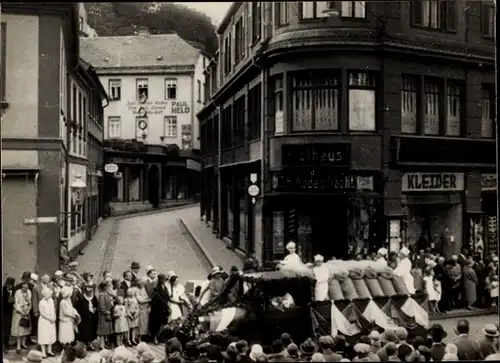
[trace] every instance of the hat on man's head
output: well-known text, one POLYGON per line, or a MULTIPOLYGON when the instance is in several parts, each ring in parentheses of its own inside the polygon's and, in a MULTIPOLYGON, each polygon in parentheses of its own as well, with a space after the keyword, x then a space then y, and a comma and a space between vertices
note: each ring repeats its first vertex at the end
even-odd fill
POLYGON ((221 268, 218 266, 214 266, 211 273, 211 276, 213 276, 217 274, 221 274, 223 272, 221 268))
POLYGON ((31 272, 24 271, 26 272, 23 272, 21 279, 26 279, 31 278, 31 272))
POLYGON ((236 266, 232 265, 234 266, 231 266, 230 272, 233 273, 239 272, 239 270, 236 266))
POLYGON ((293 356, 297 356, 299 352, 299 348, 298 347, 295 343, 292 343, 288 345, 286 349, 288 354, 288 355, 293 356))
POLYGON ((296 247, 296 246, 295 242, 291 241, 287 243, 286 248, 288 250, 297 248, 296 247))
POLYGON ((390 329, 386 329, 382 335, 381 336, 381 341, 385 342, 383 343, 388 343, 392 342, 395 343, 399 341, 399 340, 394 330, 390 329))
POLYGON ((40 363, 43 361, 43 357, 44 358, 42 353, 36 350, 31 350, 27 353, 29 354, 25 357, 23 357, 23 360, 28 363, 40 363))
POLYGON ((62 276, 64 275, 63 271, 59 270, 57 270, 56 272, 55 270, 54 276, 62 276))
POLYGON ((322 255, 318 254, 314 256, 314 262, 324 262, 324 257, 322 255))
POLYGON ((497 327, 493 324, 487 324, 483 329, 483 334, 488 337, 495 338, 500 336, 500 333, 497 327))
POLYGON ((71 267, 78 267, 79 265, 80 264, 76 261, 73 261, 69 263, 68 266, 71 267))
POLYGON ((140 265, 138 262, 133 262, 131 263, 131 267, 132 271, 134 269, 140 269, 141 266, 140 265))
POLYGON ((441 334, 442 338, 448 337, 447 336, 447 332, 446 332, 441 324, 436 323, 434 324, 433 324, 429 330, 430 333, 432 334, 436 332, 442 333, 441 334))
POLYGON ((377 252, 377 254, 381 255, 382 256, 387 257, 388 251, 386 248, 379 248, 377 252))
POLYGON ((408 336, 408 332, 406 328, 401 326, 399 326, 395 328, 394 331, 396 335, 400 341, 403 340, 407 340, 408 336))
POLYGON ((326 336, 320 336, 318 340, 318 342, 320 345, 321 346, 326 346, 333 347, 334 343, 334 341, 333 337, 329 335, 324 335, 326 336))
POLYGON ((37 280, 38 282, 38 278, 39 278, 37 274, 33 273, 31 273, 30 276, 31 279, 36 282, 37 280))
POLYGON ((311 338, 307 338, 300 346, 300 351, 303 355, 310 356, 317 352, 317 346, 311 338))

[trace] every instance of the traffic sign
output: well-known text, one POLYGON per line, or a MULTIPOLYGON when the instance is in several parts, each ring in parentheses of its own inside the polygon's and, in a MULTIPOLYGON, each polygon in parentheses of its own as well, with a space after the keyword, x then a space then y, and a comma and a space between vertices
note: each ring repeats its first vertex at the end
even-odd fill
POLYGON ((248 187, 248 193, 251 197, 255 197, 260 194, 260 190, 258 186, 254 184, 253 184, 248 187))
POLYGON ((254 185, 257 181, 257 173, 251 173, 250 175, 250 179, 251 183, 254 183, 254 185))
POLYGON ((114 173, 118 171, 119 169, 118 165, 114 164, 106 164, 104 167, 104 171, 108 173, 114 173))

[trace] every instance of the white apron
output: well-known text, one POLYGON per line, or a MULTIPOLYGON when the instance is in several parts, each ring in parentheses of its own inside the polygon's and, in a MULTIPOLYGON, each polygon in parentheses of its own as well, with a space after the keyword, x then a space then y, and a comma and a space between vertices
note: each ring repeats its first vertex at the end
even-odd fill
POLYGON ((302 266, 303 264, 300 257, 295 253, 291 254, 286 255, 282 263, 283 266, 289 267, 302 266))
POLYGON ((414 282, 414 278, 412 274, 411 273, 411 268, 412 268, 410 260, 407 258, 403 258, 398 264, 395 270, 394 271, 395 274, 401 277, 405 284, 410 294, 414 294, 415 292, 414 282))
POLYGON ((328 267, 323 264, 320 266, 314 267, 313 270, 316 279, 315 292, 315 301, 323 301, 328 299, 329 285, 328 285, 330 274, 328 267))

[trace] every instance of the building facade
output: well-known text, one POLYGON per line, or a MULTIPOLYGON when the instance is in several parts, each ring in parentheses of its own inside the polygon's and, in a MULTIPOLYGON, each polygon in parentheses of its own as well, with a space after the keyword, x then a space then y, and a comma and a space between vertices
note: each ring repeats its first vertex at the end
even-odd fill
POLYGON ((84 3, 78 3, 79 17, 79 35, 83 37, 96 37, 98 36, 96 31, 88 24, 88 14, 85 8, 84 3))
POLYGON ((82 40, 83 57, 95 66, 101 81, 108 89, 110 104, 104 113, 105 164, 115 164, 119 169, 105 174, 105 202, 110 214, 158 207, 169 200, 186 199, 198 193, 199 155, 199 129, 195 114, 203 105, 203 72, 206 56, 175 34, 159 35, 150 35, 146 29, 140 28, 137 36, 87 38, 82 40))
MULTIPOLYGON (((72 85, 79 82, 88 82, 92 75, 79 68, 78 9, 76 3, 43 5, 20 3, 10 3, 2 6, 1 31, 1 47, 2 165, 2 206, 7 213, 2 213, 2 242, 4 262, 3 275, 17 277, 24 271, 34 271, 40 273, 53 273, 67 257, 82 248, 86 240, 82 231, 86 223, 84 217, 79 217, 80 223, 78 228, 73 228, 72 221, 86 210, 86 205, 76 208, 76 213, 71 213, 72 195, 70 188, 77 177, 85 182, 86 170, 86 138, 83 131, 87 129, 85 112, 81 109, 75 114, 75 100, 72 85)), ((86 85, 82 92, 86 94, 86 85)))
POLYGON ((343 258, 374 251, 383 245, 395 252, 405 245, 413 249, 431 248, 448 257, 465 249, 487 252, 496 250, 496 212, 492 204, 496 199, 494 93, 494 2, 445 1, 382 2, 339 1, 327 2, 234 3, 219 28, 219 55, 206 68, 206 88, 212 92, 200 114, 203 172, 202 215, 211 221, 215 232, 235 248, 254 253, 266 261, 282 258, 286 241, 296 240, 301 255, 309 262, 317 252, 328 258, 343 258))

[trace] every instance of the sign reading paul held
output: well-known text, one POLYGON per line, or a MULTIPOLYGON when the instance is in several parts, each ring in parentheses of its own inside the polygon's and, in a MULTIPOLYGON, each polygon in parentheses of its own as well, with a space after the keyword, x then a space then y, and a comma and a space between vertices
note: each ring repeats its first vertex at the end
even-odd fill
POLYGON ((464 191, 464 173, 428 173, 416 172, 414 173, 405 173, 402 177, 402 192, 449 192, 464 191))

